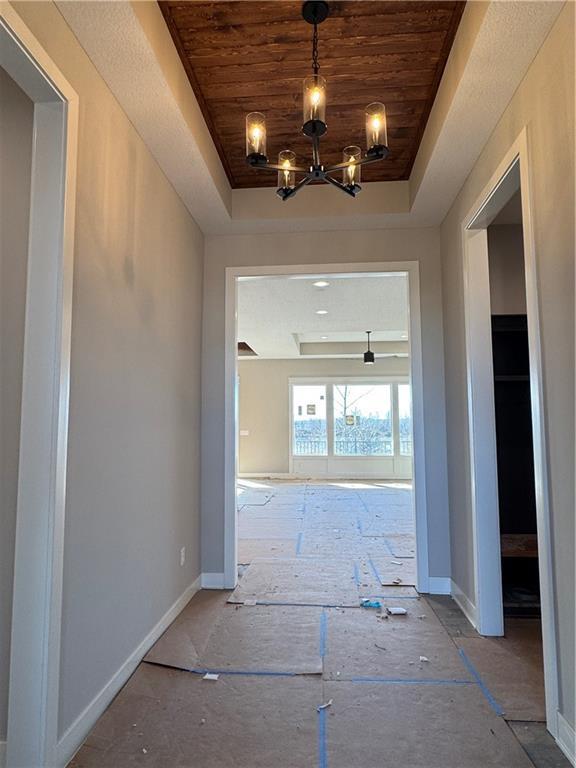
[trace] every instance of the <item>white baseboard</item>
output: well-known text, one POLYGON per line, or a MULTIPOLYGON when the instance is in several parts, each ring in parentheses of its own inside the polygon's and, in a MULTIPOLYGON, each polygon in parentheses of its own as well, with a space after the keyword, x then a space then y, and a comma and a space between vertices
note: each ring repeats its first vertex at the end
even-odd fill
POLYGON ((467 596, 453 580, 451 580, 451 588, 450 593, 453 598, 467 618, 474 628, 477 628, 478 621, 476 607, 467 596))
POLYGON ((558 735, 556 740, 560 748, 572 765, 576 765, 576 736, 574 728, 571 725, 563 716, 559 711, 557 715, 558 727, 558 735))
POLYGON ((429 576, 428 581, 428 594, 445 595, 451 595, 451 579, 448 577, 439 577, 429 576))
POLYGON ((204 589, 225 589, 225 580, 224 573, 213 572, 201 573, 201 587, 204 589))
POLYGON ((117 671, 68 729, 59 742, 56 749, 56 765, 64 768, 75 754, 96 722, 122 687, 133 673, 142 659, 152 646, 179 614, 194 595, 200 588, 202 578, 198 577, 173 604, 159 621, 140 643, 117 671))
POLYGON ((257 479, 294 479, 297 477, 295 475, 288 473, 238 473, 237 476, 240 479, 248 479, 252 478, 257 479))
POLYGON ((0 741, 0 768, 5 768, 6 760, 6 741, 0 741))

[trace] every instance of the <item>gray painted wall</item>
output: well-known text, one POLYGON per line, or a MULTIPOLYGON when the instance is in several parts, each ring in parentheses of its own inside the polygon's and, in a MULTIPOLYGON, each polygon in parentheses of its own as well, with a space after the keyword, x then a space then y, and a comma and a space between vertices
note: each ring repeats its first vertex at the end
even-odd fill
POLYGON ((0 491, 1 495, 0 576, 0 741, 6 737, 12 596, 18 472, 22 378, 22 367, 30 195, 33 117, 33 103, 0 67, 0 491))
POLYGON ((73 294, 70 411, 64 566, 60 724, 61 735, 77 719, 200 572, 199 498, 200 372, 203 235, 72 33, 54 3, 17 3, 19 14, 77 92, 80 109, 73 294), (184 568, 179 565, 180 547, 188 550, 184 568))
POLYGON ((405 230, 287 233, 276 235, 209 236, 206 240, 204 279, 202 376, 202 572, 223 573, 224 543, 224 379, 225 307, 225 267, 232 266, 326 264, 332 263, 396 261, 415 260, 420 266, 422 331, 423 337, 424 407, 428 513, 430 522, 429 537, 430 574, 434 576, 449 577, 450 569, 447 503, 445 411, 441 279, 438 229, 411 229, 405 230))
POLYGON ((445 344, 449 487, 453 579, 474 604, 473 545, 470 494, 461 227, 466 216, 517 136, 526 126, 530 148, 530 174, 533 192, 534 224, 542 344, 546 431, 548 442, 548 462, 553 540, 553 563, 556 598, 559 662, 560 712, 573 727, 575 714, 574 683, 575 679, 574 524, 574 221, 574 3, 567 3, 482 152, 441 227, 445 344))
POLYGON ((523 234, 521 224, 488 226, 488 248, 491 312, 493 315, 526 314, 526 293, 524 263, 523 234))

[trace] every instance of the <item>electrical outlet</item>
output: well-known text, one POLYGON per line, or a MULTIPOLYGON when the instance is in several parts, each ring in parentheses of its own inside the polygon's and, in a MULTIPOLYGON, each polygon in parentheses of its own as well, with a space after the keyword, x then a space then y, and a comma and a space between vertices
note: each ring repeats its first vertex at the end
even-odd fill
POLYGON ((180 566, 184 566, 186 557, 186 547, 182 547, 180 550, 180 566))

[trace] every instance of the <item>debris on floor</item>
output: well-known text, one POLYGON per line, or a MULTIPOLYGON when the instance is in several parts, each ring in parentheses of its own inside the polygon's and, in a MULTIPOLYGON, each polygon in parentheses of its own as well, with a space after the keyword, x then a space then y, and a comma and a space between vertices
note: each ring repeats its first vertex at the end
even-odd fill
POLYGON ((332 706, 333 700, 334 699, 331 699, 327 702, 322 704, 317 707, 317 711, 320 712, 320 711, 332 706))
POLYGON ((372 600, 368 598, 361 599, 361 605, 363 608, 374 609, 382 609, 382 603, 378 600, 372 600))
POLYGON ((207 673, 203 675, 203 679, 205 680, 212 681, 217 681, 219 678, 219 674, 213 673, 207 673))
POLYGON ((397 606, 390 606, 386 609, 389 615, 407 615, 407 609, 397 606))

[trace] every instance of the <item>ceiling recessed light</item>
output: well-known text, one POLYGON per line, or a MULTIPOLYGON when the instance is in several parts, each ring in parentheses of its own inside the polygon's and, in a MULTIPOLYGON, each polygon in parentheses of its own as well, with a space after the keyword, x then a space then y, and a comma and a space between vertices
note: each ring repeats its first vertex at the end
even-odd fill
POLYGON ((323 335, 319 338, 321 338, 321 340, 327 340, 328 338, 328 336, 323 335))
POLYGON ((328 286, 329 286, 329 282, 322 280, 321 280, 313 283, 314 286, 318 288, 324 288, 328 286))
POLYGON ((323 309, 318 309, 320 310, 316 310, 316 314, 319 315, 325 315, 329 312, 327 310, 323 309))

